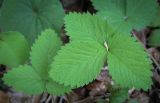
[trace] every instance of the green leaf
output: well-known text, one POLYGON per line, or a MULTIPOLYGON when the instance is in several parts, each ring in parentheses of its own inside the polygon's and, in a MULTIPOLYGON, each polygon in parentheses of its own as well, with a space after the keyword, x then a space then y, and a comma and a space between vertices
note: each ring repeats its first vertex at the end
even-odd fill
POLYGON ((23 35, 17 32, 2 32, 4 33, 0 33, 0 55, 1 59, 0 60, 0 64, 3 64, 11 68, 11 67, 15 67, 21 64, 24 64, 29 57, 29 46, 26 40, 23 35))
POLYGON ((119 89, 111 92, 110 103, 124 103, 125 101, 128 97, 128 89, 119 89))
POLYGON ((56 81, 67 86, 75 87, 79 87, 89 83, 90 82, 94 79, 96 78, 96 77, 100 72, 102 67, 103 67, 105 59, 106 59, 106 49, 97 42, 93 41, 72 41, 71 43, 67 44, 63 47, 62 47, 60 51, 58 51, 58 55, 55 56, 54 61, 51 66, 53 67, 49 73, 51 78, 56 81))
POLYGON ((34 68, 42 78, 47 78, 48 76, 48 72, 50 68, 49 66, 52 62, 53 61, 53 57, 57 54, 57 52, 60 48, 62 44, 60 39, 55 32, 56 31, 50 30, 52 29, 48 29, 44 31, 43 31, 39 37, 38 38, 33 45, 31 49, 31 54, 30 52, 31 57, 31 61, 32 65, 34 68))
POLYGON ((117 83, 122 87, 126 88, 130 88, 134 87, 138 89, 142 88, 145 90, 147 90, 150 86, 152 82, 151 79, 151 74, 152 74, 150 69, 152 68, 150 59, 149 59, 147 54, 143 49, 139 42, 137 42, 134 38, 129 36, 130 35, 124 35, 122 36, 121 34, 117 33, 108 41, 109 51, 107 56, 109 69, 109 73, 110 73, 113 79, 117 83))
POLYGON ((81 14, 72 13, 65 17, 66 30, 71 39, 71 42, 62 48, 55 57, 53 62, 51 66, 52 68, 49 73, 51 78, 57 82, 65 85, 73 87, 77 87, 82 86, 92 81, 98 74, 105 61, 107 56, 110 73, 115 81, 121 86, 125 88, 130 88, 134 87, 138 88, 148 89, 151 84, 151 73, 150 69, 151 69, 150 61, 147 54, 142 47, 134 38, 129 35, 119 35, 121 34, 116 32, 112 33, 108 28, 103 20, 99 20, 100 22, 91 21, 92 18, 98 18, 97 16, 88 14, 81 14), (91 23, 95 25, 103 25, 100 28, 92 27, 91 23), (87 17, 90 17, 84 22, 79 22, 87 17), (104 35, 105 38, 99 38, 104 35), (91 27, 93 29, 88 29, 91 27), (103 34, 101 36, 98 34, 103 34), (109 51, 107 50, 109 46, 109 51), (82 25, 82 29, 80 29, 82 25), (73 24, 76 23, 76 25, 73 24), (85 26, 86 23, 86 28, 85 26))
POLYGON ((39 75, 45 80, 47 92, 52 93, 50 94, 61 95, 65 93, 65 92, 69 92, 70 88, 71 87, 64 87, 64 86, 57 83, 53 81, 52 82, 48 76, 48 72, 50 69, 50 64, 52 63, 53 59, 53 58, 57 53, 57 52, 60 48, 62 44, 60 40, 60 39, 55 32, 56 31, 50 30, 52 29, 48 29, 43 32, 42 33, 38 38, 32 48, 31 55, 31 61, 32 65, 39 75))
POLYGON ((159 47, 160 45, 160 29, 156 29, 158 30, 153 31, 150 37, 149 38, 149 45, 156 47, 159 47))
POLYGON ((158 7, 157 12, 157 14, 155 18, 151 24, 152 26, 156 27, 160 27, 160 7, 158 7))
MULTIPOLYGON (((50 73, 50 77, 55 76, 53 79, 58 82, 65 85, 71 85, 71 87, 78 86, 76 87, 82 86, 86 84, 92 80, 93 79, 90 79, 96 77, 94 76, 89 79, 89 76, 90 72, 88 72, 86 68, 88 68, 85 64, 87 61, 88 66, 95 64, 95 62, 90 60, 94 60, 94 59, 88 59, 87 60, 83 53, 81 56, 81 52, 87 52, 87 48, 88 49, 94 48, 88 44, 82 42, 96 42, 100 44, 100 47, 96 46, 96 47, 95 51, 97 49, 101 51, 104 51, 104 56, 107 54, 107 59, 110 73, 115 81, 121 86, 125 88, 132 88, 133 86, 139 89, 142 88, 146 90, 147 89, 148 89, 152 82, 151 81, 151 73, 150 69, 151 69, 150 61, 147 54, 144 50, 142 46, 133 38, 128 35, 121 35, 122 33, 110 31, 110 28, 107 27, 103 20, 100 20, 101 22, 92 21, 90 20, 93 18, 98 18, 97 16, 88 14, 82 14, 82 15, 74 13, 70 13, 65 19, 66 27, 67 32, 71 39, 71 43, 62 48, 58 54, 55 58, 55 60, 52 65, 52 69, 50 73), (102 27, 100 28, 95 29, 92 25, 88 25, 92 23, 93 22, 94 25, 101 25, 102 23, 102 27), (88 17, 90 18, 83 22, 78 22, 88 17), (106 35, 104 39, 99 38, 104 35, 106 35), (76 45, 73 49, 72 45, 76 45), (81 70, 84 72, 79 72, 79 70, 81 70), (76 22, 76 25, 72 24, 76 22), (104 34, 100 36, 99 34, 104 34), (78 78, 78 77, 82 77, 83 78, 78 78), (81 29, 81 25, 83 29, 81 29), (93 29, 88 29, 91 28, 93 29), (97 33, 96 35, 94 34, 97 33), (102 50, 99 49, 101 48, 102 50), (109 52, 108 50, 109 47, 109 52), (83 65, 81 64, 84 63, 83 65)), ((100 58, 104 58, 102 53, 102 55, 96 57, 103 61, 104 64, 105 60, 100 58)), ((99 69, 96 69, 91 71, 91 75, 93 71, 94 71, 96 76, 99 73, 95 71, 99 69)), ((95 52, 90 51, 90 55, 94 58, 95 56, 91 54, 93 53, 95 52)), ((102 62, 100 63, 96 62, 96 66, 102 64, 102 62)), ((96 44, 92 44, 93 46, 98 45, 96 44)))
POLYGON ((31 45, 32 43, 37 36, 37 35, 41 33, 44 29, 53 27, 58 33, 63 23, 64 12, 61 5, 59 0, 4 0, 4 2, 2 6, 2 10, 0 20, 0 25, 4 31, 18 31, 24 34, 31 45))
POLYGON ((105 40, 107 37, 107 35, 106 34, 108 29, 107 28, 107 23, 103 22, 105 21, 103 20, 98 17, 94 15, 94 16, 89 13, 80 14, 76 13, 69 13, 69 15, 66 15, 65 18, 65 28, 66 26, 65 30, 67 31, 67 35, 71 36, 70 37, 71 42, 72 41, 76 40, 77 42, 77 40, 86 41, 97 41, 102 44, 103 44, 105 40))
POLYGON ((49 29, 47 29, 40 35, 33 45, 31 52, 31 61, 32 67, 27 66, 23 66, 16 68, 14 68, 9 72, 5 75, 4 79, 6 83, 7 84, 11 86, 17 90, 29 94, 39 94, 43 92, 47 92, 56 95, 62 95, 65 93, 70 91, 71 89, 71 88, 57 83, 51 80, 48 75, 48 71, 50 70, 50 66, 49 66, 53 60, 53 58, 56 54, 58 50, 59 50, 62 43, 61 42, 57 35, 53 30, 49 29), (15 83, 16 84, 12 84, 12 82, 15 82, 15 83), (38 82, 40 84, 35 84, 38 82), (26 77, 31 76, 28 78, 26 77), (14 75, 18 74, 17 75, 17 76, 14 75), (37 89, 34 88, 36 87, 37 89), (21 76, 22 74, 22 78, 21 76), (16 82, 14 81, 18 81, 16 82), (27 83, 24 83, 25 82, 27 83))
POLYGON ((48 92, 55 95, 61 95, 70 90, 70 87, 64 86, 53 81, 51 81, 48 75, 48 71, 50 70, 50 64, 52 63, 53 59, 53 58, 57 53, 57 52, 60 48, 62 43, 61 43, 60 39, 55 32, 56 31, 50 30, 52 29, 48 29, 43 32, 42 33, 38 38, 33 45, 31 53, 31 62, 34 69, 40 76, 45 82, 47 91, 48 92))
POLYGON ((45 88, 44 81, 42 81, 41 77, 35 72, 31 66, 26 65, 24 66, 20 66, 16 68, 14 68, 8 72, 8 73, 4 75, 3 79, 7 85, 14 87, 14 89, 18 91, 22 91, 28 94, 35 94, 33 95, 39 94, 43 92, 45 88))
POLYGON ((69 87, 65 87, 64 85, 60 85, 60 84, 52 80, 49 80, 46 85, 47 92, 51 94, 59 96, 64 95, 64 93, 70 92, 71 90, 71 88, 69 87))
POLYGON ((117 30, 122 33, 126 34, 130 33, 132 29, 138 29, 138 30, 143 28, 151 23, 151 22, 154 18, 156 14, 158 4, 157 4, 156 0, 147 0, 147 3, 146 0, 92 0, 94 6, 98 11, 98 13, 96 13, 108 22, 110 26, 112 26, 114 30, 117 30))
POLYGON ((156 29, 158 30, 153 31, 150 36, 149 39, 149 45, 156 47, 159 47, 160 45, 160 29, 156 29))

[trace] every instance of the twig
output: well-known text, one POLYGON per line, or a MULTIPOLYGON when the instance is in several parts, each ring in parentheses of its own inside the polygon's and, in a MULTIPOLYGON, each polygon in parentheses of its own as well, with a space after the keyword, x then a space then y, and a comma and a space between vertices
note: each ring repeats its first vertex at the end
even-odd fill
POLYGON ((45 103, 49 103, 51 101, 52 97, 52 95, 50 95, 47 99, 45 103))
POLYGON ((42 96, 41 102, 44 102, 47 98, 48 94, 47 93, 43 93, 42 96))

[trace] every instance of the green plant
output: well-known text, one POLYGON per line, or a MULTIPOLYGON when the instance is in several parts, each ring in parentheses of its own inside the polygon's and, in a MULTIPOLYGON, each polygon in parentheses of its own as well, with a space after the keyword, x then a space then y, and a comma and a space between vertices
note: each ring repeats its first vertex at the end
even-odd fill
POLYGON ((135 87, 138 89, 142 88, 146 90, 150 87, 151 83, 151 68, 150 61, 147 57, 147 53, 143 49, 143 48, 134 38, 129 35, 120 36, 122 35, 118 32, 112 32, 110 28, 107 25, 106 21, 102 19, 95 15, 92 15, 88 13, 84 14, 71 13, 65 17, 65 25, 67 33, 70 37, 70 43, 64 46, 59 50, 57 56, 56 53, 62 44, 54 32, 50 30, 46 30, 36 41, 32 48, 30 55, 31 62, 32 66, 27 65, 21 66, 14 68, 4 76, 4 80, 6 84, 13 86, 17 90, 22 91, 29 94, 38 94, 44 92, 48 92, 52 94, 59 95, 70 90, 70 88, 74 88, 82 86, 92 81, 100 73, 101 69, 106 61, 107 60, 109 68, 109 71, 112 76, 113 80, 123 88, 130 88, 135 87), (47 76, 49 71, 50 76, 51 77, 47 76), (35 83, 37 85, 31 85, 35 83), (65 85, 65 87, 62 86, 65 85))
POLYGON ((45 30, 47 28, 53 28, 58 32, 60 32, 60 28, 62 27, 63 22, 64 12, 60 3, 58 0, 4 0, 1 10, 0 23, 0 27, 1 27, 3 31, 18 31, 24 34, 24 35, 29 42, 30 46, 32 44, 35 38, 39 35, 41 31, 45 30))
POLYGON ((93 80, 100 73, 101 69, 106 61, 106 59, 109 67, 109 72, 115 82, 119 84, 123 87, 130 88, 135 87, 139 89, 142 88, 146 90, 150 87, 151 83, 151 73, 150 69, 151 69, 150 61, 147 56, 147 53, 143 49, 143 48, 134 38, 129 35, 124 35, 117 32, 112 32, 105 21, 95 15, 93 17, 90 13, 84 14, 71 13, 65 17, 65 25, 67 33, 70 37, 71 42, 63 47, 58 51, 58 55, 56 55, 52 64, 52 68, 49 74, 52 79, 62 84, 71 86, 72 87, 78 87, 87 84, 93 80))
MULTIPOLYGON (((121 89, 112 94, 116 98, 110 97, 113 103, 117 101, 123 101, 127 96, 128 89, 135 87, 137 89, 142 89, 146 90, 149 89, 152 83, 151 76, 152 76, 151 67, 152 69, 151 61, 148 56, 148 54, 144 51, 143 47, 135 38, 131 36, 131 30, 135 29, 139 30, 150 24, 156 13, 156 9, 157 5, 154 0, 148 0, 148 2, 135 0, 102 0, 100 1, 96 0, 92 0, 94 5, 98 11, 97 14, 83 13, 70 13, 65 16, 64 21, 66 34, 69 36, 70 42, 62 46, 60 39, 54 31, 50 29, 44 30, 45 28, 52 27, 53 21, 49 21, 52 20, 61 20, 57 18, 60 16, 56 16, 56 19, 53 19, 52 11, 56 6, 52 4, 54 0, 44 1, 39 3, 35 0, 31 3, 27 1, 21 0, 26 3, 26 2, 30 4, 35 4, 32 9, 37 11, 36 7, 41 7, 43 3, 50 6, 46 9, 46 16, 50 19, 46 22, 46 18, 43 23, 41 20, 44 15, 37 16, 37 17, 32 24, 29 18, 16 27, 7 15, 14 17, 12 12, 15 10, 18 11, 20 10, 15 6, 19 5, 21 8, 21 1, 15 0, 19 3, 12 3, 15 5, 11 5, 12 0, 6 0, 3 6, 2 11, 2 17, 0 17, 0 21, 4 20, 2 24, 5 30, 11 30, 13 25, 13 30, 17 30, 23 32, 31 44, 36 36, 34 35, 39 35, 35 42, 31 48, 30 57, 30 64, 21 65, 24 63, 18 63, 6 74, 5 74, 3 79, 7 85, 14 87, 13 88, 18 91, 21 91, 28 94, 40 94, 44 92, 56 95, 62 95, 69 92, 73 89, 86 85, 94 80, 98 75, 103 67, 107 65, 109 69, 109 73, 116 85, 118 85, 121 89), (6 9, 11 6, 11 7, 15 7, 15 9, 11 10, 6 9), (22 24, 27 24, 29 25, 23 27, 22 24), (42 23, 39 26, 38 21, 42 23), (138 4, 137 8, 133 7, 138 4), (30 30, 26 29, 31 26, 30 30), (145 7, 150 6, 150 9, 145 7), (40 31, 43 31, 40 36, 40 31), (21 64, 20 67, 16 65, 21 64), (137 15, 134 15, 136 11, 137 15), (9 14, 5 13, 8 11, 9 14)), ((15 47, 20 45, 19 42, 15 42, 15 47)), ((9 63, 13 63, 14 59, 10 59, 9 63)), ((18 12, 15 18, 22 13, 18 12)), ((17 17, 22 19, 24 15, 22 15, 19 17, 17 17)), ((0 50, 0 54, 3 54, 6 50, 1 53, 2 50, 0 50)), ((54 24, 55 25, 59 25, 59 22, 54 24)), ((60 30, 55 27, 56 31, 60 30)), ((16 39, 12 37, 12 41, 16 39)), ((9 56, 5 61, 8 61, 9 56)), ((24 12, 23 8, 21 12, 24 12)), ((61 15, 60 18, 64 18, 61 15)), ((10 65, 4 63, 1 64, 10 65)))
POLYGON ((160 29, 156 29, 158 30, 153 31, 150 36, 149 39, 149 45, 152 46, 156 47, 160 46, 160 29))
POLYGON ((160 7, 158 7, 158 8, 155 19, 152 21, 151 26, 158 27, 160 27, 160 17, 159 19, 160 15, 160 7))
POLYGON ((27 60, 29 56, 29 49, 30 51, 28 43, 22 34, 21 34, 17 32, 2 32, 4 33, 0 33, 0 55, 1 59, 0 60, 0 64, 2 64, 6 65, 11 68, 14 67, 15 67, 21 64, 24 64, 27 60))
POLYGON ((94 6, 97 11, 98 9, 97 15, 98 15, 104 19, 107 20, 108 24, 115 30, 117 30, 121 33, 126 33, 131 32, 132 29, 135 29, 139 30, 145 27, 145 26, 149 26, 151 22, 152 22, 156 15, 158 4, 156 1, 156 0, 120 0, 90 0, 92 1, 94 6))
POLYGON ((70 87, 65 86, 61 85, 50 79, 48 75, 48 71, 50 70, 50 65, 54 56, 55 56, 57 51, 60 47, 62 43, 61 42, 56 33, 53 31, 49 29, 50 30, 45 30, 38 38, 33 45, 30 53, 31 65, 23 65, 14 68, 6 74, 5 74, 3 79, 5 82, 7 84, 14 87, 14 89, 18 91, 22 91, 28 94, 40 94, 44 92, 48 92, 48 93, 56 95, 60 95, 70 90, 70 87))
POLYGON ((125 101, 128 97, 128 89, 113 89, 112 91, 111 89, 112 96, 110 98, 110 103, 118 103, 116 102, 120 103, 124 103, 125 101))

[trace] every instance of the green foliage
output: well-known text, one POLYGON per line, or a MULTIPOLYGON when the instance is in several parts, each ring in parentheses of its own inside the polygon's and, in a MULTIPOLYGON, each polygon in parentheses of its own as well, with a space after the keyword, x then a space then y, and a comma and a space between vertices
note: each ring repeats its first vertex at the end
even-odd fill
POLYGON ((90 82, 100 73, 102 67, 103 67, 105 59, 106 59, 106 50, 98 42, 90 41, 83 41, 85 42, 79 41, 72 41, 71 43, 61 48, 61 49, 58 53, 58 55, 54 58, 55 62, 53 62, 52 67, 53 68, 50 72, 50 77, 58 82, 63 83, 68 86, 68 85, 72 87, 79 87, 89 83, 90 82))
POLYGON ((63 23, 64 12, 60 3, 59 0, 4 0, 2 7, 0 19, 0 26, 1 26, 3 31, 10 31, 10 30, 14 31, 18 31, 24 34, 27 39, 29 42, 31 44, 37 36, 43 30, 47 28, 51 28, 53 27, 58 33, 63 23))
POLYGON ((94 6, 98 11, 98 13, 96 13, 104 19, 107 20, 108 24, 113 27, 114 30, 118 30, 121 33, 126 33, 124 34, 131 32, 132 29, 138 29, 138 30, 143 28, 151 23, 151 22, 154 18, 156 13, 157 7, 158 6, 156 2, 156 0, 147 0, 147 3, 146 0, 92 0, 94 6))
POLYGON ((72 41, 76 40, 89 41, 96 41, 102 44, 104 43, 105 39, 107 39, 107 35, 106 34, 108 30, 107 25, 104 21, 105 20, 103 20, 99 18, 95 15, 93 16, 89 13, 83 14, 83 16, 79 15, 81 14, 75 13, 71 13, 65 17, 65 28, 67 32, 67 33, 70 37, 71 42, 72 41))
POLYGON ((152 24, 152 26, 156 27, 160 27, 160 7, 158 7, 156 17, 153 21, 152 24))
POLYGON ((146 90, 151 84, 151 72, 150 70, 152 67, 150 63, 150 61, 147 56, 148 56, 146 52, 144 52, 143 47, 132 37, 130 37, 130 35, 123 36, 122 37, 120 33, 118 33, 113 36, 113 37, 109 39, 108 44, 109 45, 108 60, 109 73, 111 74, 112 78, 112 79, 116 81, 116 83, 120 84, 120 86, 125 87, 135 87, 138 89, 142 88, 146 90))
POLYGON ((53 58, 56 54, 62 44, 60 38, 58 38, 56 33, 52 30, 48 29, 50 30, 43 31, 41 36, 39 36, 35 43, 33 45, 31 49, 31 54, 30 52, 31 57, 31 61, 32 65, 34 68, 42 78, 46 78, 47 79, 48 74, 48 70, 50 69, 49 65, 52 63, 53 58))
POLYGON ((110 103, 124 103, 125 101, 128 97, 128 89, 124 88, 126 89, 122 88, 124 89, 118 89, 111 92, 110 103))
POLYGON ((14 68, 6 74, 5 73, 3 80, 4 78, 5 83, 11 86, 17 90, 19 91, 23 91, 24 93, 31 94, 39 94, 43 92, 47 92, 56 95, 61 95, 70 90, 70 88, 59 84, 51 80, 48 76, 48 72, 50 68, 50 64, 57 51, 60 47, 61 46, 61 42, 56 33, 50 29, 43 31, 42 33, 35 42, 35 43, 32 48, 31 55, 31 62, 32 66, 27 66, 27 65, 16 67, 18 68, 14 68))
POLYGON ((45 88, 45 83, 32 67, 27 65, 23 65, 25 66, 20 66, 16 68, 14 68, 6 74, 5 74, 3 79, 7 85, 12 86, 15 90, 20 91, 22 91, 28 94, 38 94, 42 93, 45 88))
POLYGON ((158 30, 153 31, 150 37, 149 38, 149 45, 156 47, 160 47, 160 29, 156 29, 158 30))
POLYGON ((17 32, 2 32, 4 33, 0 33, 0 55, 1 59, 0 60, 0 64, 3 64, 9 67, 15 67, 21 64, 24 64, 27 60, 29 56, 29 46, 26 40, 23 35, 17 32))
POLYGON ((88 14, 81 14, 71 13, 65 17, 65 22, 66 30, 68 35, 70 36, 71 42, 63 47, 61 49, 55 57, 52 64, 52 68, 50 72, 50 77, 54 80, 62 84, 73 87, 77 87, 82 86, 95 79, 98 74, 103 66, 104 62, 106 62, 106 57, 109 66, 109 70, 112 77, 120 86, 130 88, 134 87, 138 88, 148 89, 152 82, 150 78, 151 74, 150 67, 151 69, 150 61, 147 56, 143 48, 134 38, 129 35, 123 35, 123 37, 120 33, 114 32, 116 33, 111 33, 107 27, 106 21, 101 20, 97 16, 88 14), (79 28, 82 27, 83 29, 79 28))
MULTIPOLYGON (((151 62, 141 44, 135 40, 135 38, 129 35, 132 29, 141 29, 152 23, 153 26, 159 26, 159 18, 152 21, 155 17, 157 10, 156 0, 147 0, 149 1, 141 0, 92 0, 93 4, 98 11, 97 15, 88 13, 70 13, 64 18, 65 22, 65 30, 70 39, 69 43, 63 46, 61 41, 56 32, 60 32, 60 29, 63 23, 64 12, 60 3, 59 0, 5 0, 0 11, 0 27, 2 27, 2 31, 8 31, 13 30, 21 32, 26 37, 30 44, 35 40, 35 42, 31 48, 30 57, 30 64, 23 65, 29 57, 29 45, 23 36, 17 32, 8 32, 0 34, 0 63, 14 68, 5 74, 3 79, 7 85, 12 86, 15 90, 34 95, 40 94, 44 92, 56 95, 62 95, 72 89, 86 85, 96 78, 105 64, 107 62, 109 69, 109 73, 114 81, 122 88, 130 88, 134 87, 137 89, 141 89, 147 90, 150 86, 152 82, 151 79, 151 62), (56 31, 46 28, 55 28, 56 31)), ((127 97, 128 89, 122 89, 113 92, 110 99, 112 103, 116 103, 123 102, 127 97)), ((149 40, 150 45, 155 46, 160 46, 159 35, 160 31, 156 29, 150 37, 149 40)))
POLYGON ((0 8, 1 8, 3 1, 4 0, 0 0, 0 8))

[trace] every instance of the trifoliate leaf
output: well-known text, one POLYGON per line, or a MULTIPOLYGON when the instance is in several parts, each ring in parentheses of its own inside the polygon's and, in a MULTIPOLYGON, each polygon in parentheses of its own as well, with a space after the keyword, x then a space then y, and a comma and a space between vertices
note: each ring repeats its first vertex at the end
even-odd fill
POLYGON ((93 17, 90 13, 82 14, 75 13, 71 13, 65 17, 65 28, 66 26, 65 30, 67 31, 67 35, 71 36, 70 37, 70 40, 74 41, 74 40, 91 41, 97 41, 102 44, 103 44, 105 40, 107 37, 107 35, 106 35, 108 28, 107 30, 107 26, 106 24, 103 20, 96 16, 94 15, 93 17))
POLYGON ((17 32, 2 32, 4 33, 0 33, 0 59, 1 57, 0 62, 0 64, 3 64, 9 67, 13 67, 17 66, 26 62, 26 61, 29 57, 29 46, 26 40, 23 35, 17 32))
POLYGON ((147 54, 143 49, 143 48, 134 38, 129 36, 130 35, 124 35, 122 36, 121 34, 117 33, 108 41, 109 52, 106 54, 108 54, 107 58, 108 60, 109 72, 116 83, 120 84, 120 86, 125 88, 126 87, 130 88, 134 87, 138 89, 142 88, 146 90, 147 89, 149 88, 152 82, 151 81, 151 62, 148 58, 147 54))
POLYGON ((154 18, 156 14, 158 4, 157 4, 156 0, 147 0, 147 3, 146 0, 92 0, 94 6, 98 11, 98 13, 97 14, 103 18, 108 22, 110 26, 112 26, 114 30, 117 30, 122 33, 130 33, 132 29, 141 29, 150 24, 151 22, 154 18))
POLYGON ((39 94, 43 92, 45 88, 45 84, 44 81, 42 81, 41 77, 38 75, 37 74, 33 69, 31 66, 26 65, 24 66, 20 66, 16 68, 14 68, 11 70, 6 74, 5 74, 3 79, 7 85, 12 86, 15 90, 20 91, 22 91, 28 94, 39 94))
POLYGON ((48 76, 48 70, 50 69, 49 65, 52 63, 53 59, 53 58, 56 54, 59 49, 60 49, 61 45, 62 44, 60 39, 55 32, 56 31, 50 30, 52 29, 48 29, 44 31, 43 31, 39 37, 38 38, 33 45, 31 49, 31 54, 30 52, 31 57, 31 61, 32 65, 34 68, 39 74, 42 78, 47 78, 48 76))
POLYGON ((155 27, 160 27, 160 7, 158 7, 157 12, 157 14, 151 25, 155 27))
POLYGON ((31 44, 37 36, 42 31, 47 28, 51 28, 52 27, 56 29, 56 31, 60 31, 60 29, 63 23, 64 12, 61 5, 59 0, 4 0, 4 2, 2 6, 2 10, 0 20, 0 25, 4 31, 10 31, 10 30, 14 31, 18 31, 24 34, 27 39, 31 44))
POLYGON ((160 47, 160 29, 156 29, 158 30, 152 31, 154 32, 150 35, 149 40, 149 45, 156 47, 160 47))
POLYGON ((128 89, 119 89, 111 92, 111 96, 109 101, 111 102, 109 103, 124 103, 125 101, 128 97, 128 89))
MULTIPOLYGON (((72 45, 73 45, 75 41, 83 42, 87 41, 89 42, 94 41, 101 40, 96 38, 100 38, 99 36, 95 36, 94 33, 107 35, 104 41, 105 42, 102 42, 104 38, 99 42, 102 47, 102 49, 106 49, 106 53, 103 54, 106 54, 108 50, 108 56, 107 56, 110 73, 115 81, 120 84, 121 87, 128 88, 126 87, 132 88, 133 86, 139 89, 139 88, 148 89, 151 84, 151 73, 150 69, 151 67, 150 62, 142 46, 134 39, 128 35, 122 35, 118 32, 112 33, 110 31, 103 22, 106 22, 102 20, 101 21, 101 22, 90 21, 90 19, 93 18, 92 15, 88 14, 81 14, 83 15, 72 13, 74 14, 69 14, 65 19, 66 26, 66 30, 72 41, 70 44, 61 49, 59 53, 55 58, 55 60, 52 65, 55 69, 51 70, 50 74, 51 78, 54 74, 55 77, 53 79, 58 82, 67 85, 71 85, 72 87, 77 86, 82 86, 87 83, 92 79, 88 79, 88 72, 85 66, 81 65, 80 64, 85 61, 86 62, 91 62, 87 64, 91 64, 93 63, 92 59, 81 59, 85 57, 79 57, 82 56, 79 52, 86 52, 87 50, 82 47, 81 48, 82 51, 77 52, 79 45, 83 45, 81 44, 77 44, 78 46, 73 48, 72 45), (93 22, 94 25, 99 25, 104 24, 105 27, 97 28, 96 30, 92 25, 88 25, 88 24, 93 22), (86 19, 88 16, 92 17, 84 22, 79 22, 78 20, 82 21, 85 15, 86 19), (80 70, 83 70, 83 74, 80 72, 76 72, 80 70), (80 29, 82 25, 83 29, 84 30, 80 29), (77 23, 77 25, 75 25, 72 23, 77 23), (84 78, 77 78, 81 76, 84 78), (90 28, 90 27, 95 29, 88 29, 89 28, 90 28), (82 67, 86 69, 84 71, 82 67), (81 26, 76 26, 80 24, 81 26), (85 25, 87 25, 86 27, 85 29, 85 25), (103 28, 105 29, 100 29, 103 28), (70 69, 65 69, 68 68, 70 69), (64 75, 66 76, 61 76, 64 75)), ((86 46, 85 42, 84 46, 89 48, 86 49, 91 49, 92 46, 86 46)), ((93 16, 97 18, 94 14, 93 16)), ((95 74, 98 73, 99 72, 95 72, 95 74)), ((98 49, 98 45, 97 48, 95 49, 98 49)))
POLYGON ((73 87, 77 87, 82 86, 89 83, 90 82, 94 79, 96 78, 96 77, 100 72, 102 67, 103 67, 105 59, 106 59, 106 49, 101 45, 97 42, 93 41, 73 41, 69 44, 67 44, 63 47, 61 49, 56 56, 55 55, 54 61, 51 66, 53 67, 49 73, 51 78, 56 81, 62 84, 73 87))

